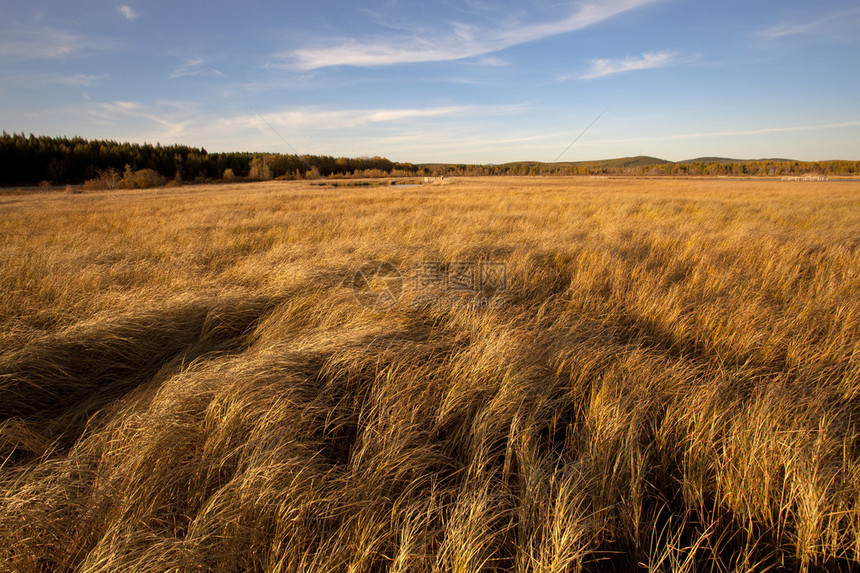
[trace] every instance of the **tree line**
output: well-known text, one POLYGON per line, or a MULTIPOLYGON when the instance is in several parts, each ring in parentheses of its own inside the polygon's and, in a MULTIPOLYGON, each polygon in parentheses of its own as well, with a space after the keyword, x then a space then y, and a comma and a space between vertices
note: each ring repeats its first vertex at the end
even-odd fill
POLYGON ((803 175, 838 176, 860 175, 860 161, 831 161, 809 162, 779 159, 754 160, 746 161, 742 160, 708 159, 673 162, 647 157, 635 157, 607 160, 559 163, 519 162, 496 165, 452 165, 438 164, 424 167, 435 175, 458 176, 490 176, 494 175, 513 176, 709 176, 713 177, 736 176, 799 176, 803 175))
POLYGON ((102 178, 107 173, 132 173, 146 170, 154 172, 164 179, 182 181, 210 180, 223 178, 225 173, 241 178, 302 178, 324 176, 346 176, 368 172, 385 175, 398 174, 414 175, 420 171, 411 164, 396 163, 381 157, 343 158, 309 155, 259 154, 243 152, 209 153, 203 148, 196 148, 183 145, 138 144, 108 140, 89 140, 79 137, 55 137, 18 134, 9 134, 3 131, 0 141, 0 186, 35 185, 46 181, 55 185, 84 183, 102 178), (251 173, 254 166, 259 166, 256 173, 251 173))
POLYGON ((208 153, 205 149, 182 145, 138 144, 108 140, 11 134, 3 131, 0 137, 0 186, 28 186, 46 182, 56 185, 70 184, 74 185, 118 178, 124 172, 123 180, 133 181, 136 173, 140 181, 209 181, 219 179, 299 179, 324 177, 449 176, 521 175, 544 176, 607 175, 648 176, 795 176, 811 174, 825 176, 848 176, 860 174, 860 161, 838 161, 806 162, 777 159, 742 161, 714 158, 672 162, 650 157, 637 157, 598 161, 554 163, 517 162, 498 165, 397 163, 382 157, 338 158, 327 156, 248 153, 244 152, 208 153))

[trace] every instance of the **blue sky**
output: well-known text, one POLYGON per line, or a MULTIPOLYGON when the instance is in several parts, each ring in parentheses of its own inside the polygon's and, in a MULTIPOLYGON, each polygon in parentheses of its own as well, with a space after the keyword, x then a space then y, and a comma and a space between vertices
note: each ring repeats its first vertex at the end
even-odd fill
POLYGON ((211 151, 262 151, 353 156, 382 155, 398 161, 483 163, 599 159, 643 154, 674 160, 705 156, 744 158, 786 157, 804 160, 860 159, 860 7, 855 0, 822 1, 768 0, 705 2, 689 0, 468 0, 425 2, 403 0, 227 3, 219 0, 174 2, 132 0, 59 2, 5 0, 0 32, 0 126, 4 131, 195 145, 211 151), (571 142, 593 121, 591 128, 565 152, 571 142))

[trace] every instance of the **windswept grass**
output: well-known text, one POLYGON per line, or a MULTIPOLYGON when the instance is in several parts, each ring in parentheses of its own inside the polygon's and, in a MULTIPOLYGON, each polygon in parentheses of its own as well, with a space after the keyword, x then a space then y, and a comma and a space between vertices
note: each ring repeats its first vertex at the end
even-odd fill
POLYGON ((0 198, 0 569, 12 571, 618 571, 851 570, 860 560, 860 183, 810 183, 497 178, 404 189, 331 189, 298 182, 72 195, 58 193, 0 198), (467 305, 469 294, 443 292, 434 304, 425 304, 411 271, 425 261, 504 262, 508 286, 481 308, 467 305), (370 310, 355 302, 354 272, 371 260, 391 261, 407 277, 401 300, 388 310, 370 310))

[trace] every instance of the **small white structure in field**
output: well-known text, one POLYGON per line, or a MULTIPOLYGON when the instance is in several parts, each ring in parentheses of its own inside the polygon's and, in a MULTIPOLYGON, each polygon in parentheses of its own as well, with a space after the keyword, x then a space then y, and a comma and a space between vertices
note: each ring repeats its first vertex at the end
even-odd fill
POLYGON ((825 176, 821 175, 808 174, 803 176, 782 177, 781 180, 784 181, 826 181, 829 179, 825 176))

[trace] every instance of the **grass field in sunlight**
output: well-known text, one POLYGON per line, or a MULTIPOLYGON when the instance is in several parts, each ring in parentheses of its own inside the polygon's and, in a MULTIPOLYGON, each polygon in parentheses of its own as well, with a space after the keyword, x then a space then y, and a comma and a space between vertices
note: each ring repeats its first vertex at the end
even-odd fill
POLYGON ((315 182, 278 182, 76 194, 58 192, 0 196, 0 571, 523 571, 848 569, 860 565, 860 182, 787 182, 760 180, 533 178, 466 178, 415 187, 328 187, 315 182))

